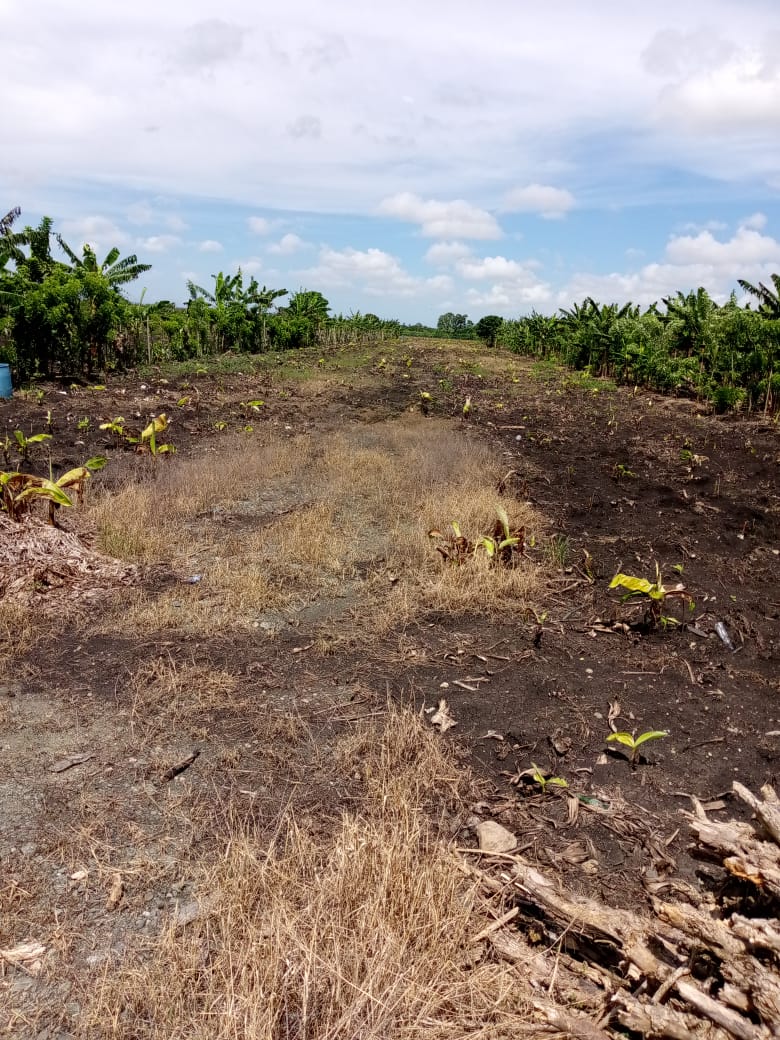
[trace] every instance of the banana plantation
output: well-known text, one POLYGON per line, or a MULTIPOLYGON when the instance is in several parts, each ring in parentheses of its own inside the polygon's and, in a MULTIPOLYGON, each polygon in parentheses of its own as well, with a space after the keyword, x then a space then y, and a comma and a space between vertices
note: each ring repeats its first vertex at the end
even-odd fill
POLYGON ((123 258, 115 247, 101 262, 89 244, 78 254, 55 232, 51 218, 17 232, 14 226, 21 213, 16 208, 0 219, 0 362, 11 363, 17 382, 55 375, 75 377, 151 363, 199 358, 230 351, 249 353, 395 339, 400 335, 482 339, 490 346, 500 344, 515 352, 635 386, 710 402, 717 412, 736 410, 774 414, 780 409, 780 274, 772 275, 770 286, 739 280, 748 303, 741 302, 734 293, 726 304, 718 305, 704 288, 668 296, 643 311, 638 305, 599 304, 591 298, 551 316, 535 313, 510 321, 488 314, 473 325, 466 315, 442 314, 436 329, 384 320, 373 314, 332 315, 327 299, 318 291, 269 288, 238 272, 214 274, 208 287, 187 281, 185 303, 126 298, 125 287, 151 269, 132 255, 123 258))
POLYGON ((773 274, 771 287, 740 280, 740 287, 753 303, 741 307, 735 294, 719 307, 704 288, 663 298, 663 310, 656 303, 643 312, 637 305, 598 304, 592 298, 550 317, 538 313, 502 324, 498 339, 516 353, 557 362, 626 384, 709 401, 719 413, 735 409, 776 413, 780 408, 780 275, 773 274))

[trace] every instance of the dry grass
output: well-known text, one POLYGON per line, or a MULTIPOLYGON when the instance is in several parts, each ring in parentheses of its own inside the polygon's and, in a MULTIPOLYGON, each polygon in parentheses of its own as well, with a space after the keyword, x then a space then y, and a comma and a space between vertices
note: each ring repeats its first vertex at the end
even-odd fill
POLYGON ((13 677, 13 664, 24 654, 30 651, 41 634, 41 622, 36 623, 36 619, 32 610, 24 604, 12 601, 1 601, 0 606, 0 674, 13 677))
POLYGON ((184 725, 195 725, 207 718, 213 711, 228 707, 238 711, 242 707, 237 678, 229 673, 203 664, 178 662, 170 657, 159 657, 143 664, 131 676, 127 688, 130 706, 130 722, 133 735, 138 731, 147 737, 153 732, 169 731, 173 727, 184 725))
POLYGON ((403 420, 358 427, 322 438, 303 437, 276 445, 257 446, 240 457, 213 455, 187 461, 168 459, 155 484, 131 486, 97 504, 95 511, 103 549, 127 558, 170 563, 175 569, 203 573, 201 585, 171 589, 156 597, 143 593, 127 596, 117 621, 140 632, 174 629, 205 634, 230 628, 251 628, 273 611, 288 616, 316 600, 345 599, 358 618, 363 638, 378 636, 427 609, 459 613, 503 614, 527 606, 538 586, 538 569, 526 561, 516 568, 492 567, 478 555, 461 567, 443 566, 427 532, 456 520, 473 540, 492 529, 499 505, 507 510, 512 526, 538 527, 539 522, 527 504, 497 493, 501 470, 488 447, 442 421, 407 415, 403 420), (235 529, 215 522, 215 509, 221 518, 233 511, 235 529))
POLYGON ((359 811, 340 820, 326 838, 304 831, 292 818, 279 827, 265 848, 235 820, 217 867, 203 868, 198 893, 205 917, 186 929, 170 927, 135 962, 110 966, 85 994, 78 1036, 119 1040, 245 1040, 327 1040, 416 1040, 420 1038, 509 1038, 527 1021, 527 995, 514 969, 469 955, 470 939, 485 923, 475 912, 476 893, 453 866, 451 854, 437 839, 424 808, 442 804, 441 792, 454 784, 455 765, 441 749, 441 741, 406 712, 390 710, 383 733, 364 729, 337 750, 334 760, 344 767, 358 754, 364 770, 364 795, 359 811))

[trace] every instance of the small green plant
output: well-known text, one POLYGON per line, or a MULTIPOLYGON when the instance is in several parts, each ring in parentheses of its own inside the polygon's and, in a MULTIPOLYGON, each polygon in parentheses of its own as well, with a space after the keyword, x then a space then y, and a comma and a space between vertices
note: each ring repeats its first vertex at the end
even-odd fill
POLYGON ((616 463, 613 469, 613 476, 616 481, 636 479, 636 473, 631 470, 626 464, 616 463))
POLYGON ((46 426, 47 432, 51 435, 54 429, 53 418, 51 410, 49 409, 46 414, 46 426))
POLYGON ((569 559, 571 546, 568 538, 563 535, 554 535, 548 544, 548 553, 551 564, 561 570, 565 569, 569 559))
POLYGON ((91 428, 91 420, 89 416, 83 416, 77 423, 77 429, 81 432, 88 432, 91 428))
POLYGON ((472 408, 471 397, 468 395, 463 406, 462 413, 464 418, 468 418, 472 408))
POLYGON ((213 423, 213 429, 218 432, 224 431, 227 427, 227 422, 222 420, 218 420, 213 423))
POLYGON ((31 447, 44 441, 51 439, 51 433, 39 433, 27 437, 22 430, 15 430, 14 435, 16 442, 17 450, 23 462, 29 462, 30 451, 31 447))
POLYGON ((433 405, 433 400, 432 396, 429 392, 421 391, 419 397, 420 409, 423 415, 429 415, 433 405))
POLYGON ((606 737, 606 742, 611 743, 613 742, 618 743, 628 748, 630 755, 629 760, 632 766, 635 766, 639 755, 639 750, 641 746, 651 740, 659 739, 668 736, 668 732, 651 730, 643 733, 637 737, 633 734, 628 732, 613 732, 606 737))
POLYGON ((482 536, 477 540, 475 548, 482 548, 487 554, 491 562, 498 562, 510 567, 516 560, 517 556, 522 555, 525 549, 525 528, 511 529, 507 513, 503 508, 498 508, 497 513, 497 520, 490 535, 482 536))
POLYGON ((666 601, 672 599, 687 600, 691 610, 696 608, 683 585, 679 584, 672 589, 668 589, 663 584, 659 567, 656 563, 656 581, 651 583, 648 579, 617 573, 610 582, 609 589, 623 588, 628 591, 623 598, 624 602, 636 597, 643 597, 648 607, 645 618, 648 627, 654 628, 660 625, 664 628, 673 627, 679 623, 674 619, 664 615, 663 608, 666 601))
POLYGON ((119 447, 123 441, 130 443, 137 443, 137 438, 130 437, 126 429, 124 416, 117 416, 112 420, 100 424, 99 429, 110 433, 114 439, 116 447, 119 447))
POLYGON ((240 403, 245 418, 250 418, 252 413, 258 414, 265 404, 264 400, 258 399, 246 401, 240 403))
POLYGON ((474 541, 469 540, 463 533, 457 521, 451 521, 451 534, 445 534, 436 528, 428 532, 429 537, 440 540, 436 550, 446 562, 459 565, 465 562, 468 557, 473 556, 480 550, 484 551, 491 563, 513 566, 525 551, 525 528, 512 529, 506 511, 502 508, 498 508, 496 521, 490 534, 481 536, 474 541))
POLYGON ((153 458, 163 454, 171 454, 175 452, 175 448, 172 444, 166 443, 158 444, 157 439, 157 435, 166 431, 168 426, 167 416, 163 413, 158 416, 153 418, 146 428, 142 431, 140 441, 141 448, 147 447, 146 442, 148 443, 148 449, 153 458))
POLYGON ((564 788, 568 788, 568 783, 564 778, 556 776, 546 776, 542 770, 534 763, 532 762, 533 773, 532 778, 536 783, 540 785, 542 792, 545 793, 548 787, 564 788))

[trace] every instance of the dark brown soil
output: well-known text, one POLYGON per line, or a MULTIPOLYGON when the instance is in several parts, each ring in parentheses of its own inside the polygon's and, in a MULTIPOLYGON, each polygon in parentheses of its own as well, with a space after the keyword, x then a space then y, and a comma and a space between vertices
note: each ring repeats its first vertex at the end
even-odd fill
MULTIPOLYGON (((769 420, 704 415, 694 403, 583 382, 506 357, 482 364, 476 350, 413 346, 408 380, 376 364, 382 351, 367 351, 361 363, 347 368, 342 355, 328 356, 313 386, 273 367, 239 375, 111 379, 106 390, 45 387, 45 398, 0 402, 0 422, 9 431, 42 432, 51 409, 54 475, 98 453, 111 453, 112 465, 96 478, 110 488, 149 463, 97 428, 119 414, 139 426, 164 410, 173 420, 168 437, 180 453, 207 450, 223 422, 238 437, 246 424, 274 437, 385 418, 409 409, 421 389, 440 387, 433 406, 477 438, 487 438, 506 465, 509 483, 547 519, 549 532, 528 554, 554 565, 534 618, 429 617, 367 648, 351 637, 349 616, 342 618, 338 651, 324 654, 312 646, 321 620, 284 625, 273 639, 237 634, 203 642, 174 636, 84 641, 78 630, 57 625, 3 683, 9 728, 0 787, 3 873, 36 894, 29 926, 0 937, 0 948, 52 924, 46 898, 85 906, 77 948, 104 955, 127 941, 102 910, 104 894, 87 901, 68 876, 77 869, 62 833, 89 824, 121 861, 154 860, 158 871, 148 882, 127 882, 126 927, 149 931, 168 905, 187 896, 182 848, 210 839, 226 806, 271 826, 290 803, 314 821, 349 807, 361 766, 336 781, 328 755, 334 734, 382 711, 388 694, 426 709, 445 696, 458 726, 450 733, 481 780, 482 800, 457 812, 448 825, 468 844, 474 817, 491 816, 516 832, 527 853, 616 904, 633 905, 642 899, 641 878, 651 872, 707 876, 709 868, 690 859, 684 816, 693 796, 739 811, 730 794, 734 778, 754 789, 776 781, 780 762, 780 682, 777 664, 780 610, 779 428, 769 420), (241 704, 203 708, 167 726, 139 716, 125 679, 144 663, 156 659, 221 668, 240 678, 241 704), (617 571, 653 579, 657 562, 668 586, 683 582, 695 609, 678 600, 664 609, 683 624, 651 628, 641 610, 607 588, 617 571), (635 766, 607 743, 611 710, 621 731, 667 730, 669 736, 647 743, 635 766), (155 834, 155 803, 175 793, 183 808, 180 833, 155 834), (520 775, 533 764, 567 781, 575 800, 520 775), (59 774, 47 773, 53 759, 81 750, 95 754, 90 762, 59 774), (296 713, 315 739, 298 741, 279 720, 296 713), (196 747, 199 758, 170 784, 160 777, 196 747), (733 651, 714 633, 716 622, 726 625, 733 651), (467 423, 460 414, 466 393, 474 404, 467 423), (240 403, 260 398, 266 402, 255 412, 240 403), (513 363, 521 381, 513 384, 504 370, 513 363), (586 861, 569 852, 582 842, 586 861)), ((48 473, 46 445, 36 449, 30 468, 48 473)), ((158 571, 147 580, 164 584, 177 579, 158 571)))

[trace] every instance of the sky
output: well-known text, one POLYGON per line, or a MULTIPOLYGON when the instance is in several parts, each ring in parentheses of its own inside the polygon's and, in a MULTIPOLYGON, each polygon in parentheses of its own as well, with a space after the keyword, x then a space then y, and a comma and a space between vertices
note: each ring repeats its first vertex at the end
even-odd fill
POLYGON ((73 249, 87 241, 103 255, 115 246, 154 267, 127 294, 184 302, 187 279, 210 287, 214 273, 241 270, 270 288, 318 289, 337 313, 363 312, 431 325, 444 312, 515 317, 536 310, 548 314, 591 296, 602 302, 649 303, 703 285, 720 302, 743 279, 762 282, 780 268, 780 4, 775 0, 656 0, 651 4, 572 0, 398 0, 382 6, 349 0, 293 0, 273 5, 244 0, 102 3, 91 0, 0 0, 3 75, 0 79, 0 212, 22 206, 21 226, 48 215, 73 249))

